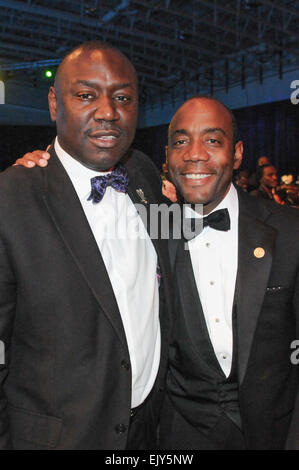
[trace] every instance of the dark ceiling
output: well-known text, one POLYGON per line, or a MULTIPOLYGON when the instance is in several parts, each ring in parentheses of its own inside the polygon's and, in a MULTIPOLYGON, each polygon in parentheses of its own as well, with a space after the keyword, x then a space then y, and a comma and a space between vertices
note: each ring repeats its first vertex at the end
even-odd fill
POLYGON ((143 103, 152 103, 165 98, 174 100, 179 92, 185 95, 203 90, 213 93, 217 89, 228 88, 237 83, 246 86, 247 82, 257 78, 261 83, 266 76, 283 73, 298 67, 299 44, 299 1, 285 0, 152 0, 148 1, 122 0, 63 0, 32 0, 6 1, 0 0, 0 70, 7 80, 23 80, 35 86, 48 86, 41 72, 47 67, 55 68, 65 53, 78 43, 96 38, 106 40, 115 45, 130 57, 137 69, 140 81, 140 98, 143 103))

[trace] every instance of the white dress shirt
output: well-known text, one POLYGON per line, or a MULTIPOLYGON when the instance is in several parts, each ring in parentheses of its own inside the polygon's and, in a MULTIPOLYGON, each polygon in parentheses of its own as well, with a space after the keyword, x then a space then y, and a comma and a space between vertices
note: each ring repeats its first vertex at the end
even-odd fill
POLYGON ((132 396, 131 407, 136 407, 143 402, 151 390, 155 380, 159 366, 161 341, 160 336, 159 311, 159 292, 157 276, 157 254, 142 221, 137 212, 133 203, 128 195, 117 191, 108 186, 102 200, 98 204, 88 200, 91 190, 91 178, 108 172, 100 172, 87 168, 64 151, 56 138, 55 143, 55 150, 57 155, 69 176, 80 201, 105 264, 119 309, 126 336, 130 356, 132 377, 132 396))
MULTIPOLYGON (((238 218, 239 208, 237 192, 232 183, 229 191, 223 200, 212 212, 219 209, 228 208, 231 224, 231 229, 227 231, 219 231, 208 226, 196 237, 188 242, 195 279, 209 335, 215 354, 224 373, 228 377, 231 369, 233 348, 232 317, 232 312, 236 280, 238 260, 238 218)), ((186 215, 193 209, 187 207, 186 215)))

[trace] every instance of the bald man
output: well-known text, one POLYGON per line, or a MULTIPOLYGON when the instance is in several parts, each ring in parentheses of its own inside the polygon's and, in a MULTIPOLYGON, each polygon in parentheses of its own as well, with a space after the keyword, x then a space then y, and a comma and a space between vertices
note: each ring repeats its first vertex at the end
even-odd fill
MULTIPOLYGON (((252 197, 243 191, 237 191, 232 182, 233 170, 237 170, 242 162, 243 144, 236 139, 235 120, 230 110, 217 100, 205 97, 195 97, 182 105, 171 120, 167 150, 167 160, 169 176, 185 202, 195 205, 201 205, 204 217, 197 235, 184 241, 174 239, 170 245, 171 260, 174 267, 175 314, 172 343, 170 349, 167 397, 164 402, 160 430, 160 444, 162 449, 235 450, 274 449, 299 449, 299 374, 298 355, 292 353, 298 347, 299 329, 299 218, 296 210, 279 206, 271 201, 252 197)), ((197 215, 190 205, 185 216, 193 217, 197 215)))
POLYGON ((161 197, 161 185, 158 171, 146 156, 129 148, 135 133, 138 102, 136 70, 126 57, 113 47, 103 43, 93 42, 81 45, 66 56, 59 67, 54 85, 49 92, 49 106, 52 120, 56 122, 57 136, 49 151, 51 155, 47 168, 35 168, 30 171, 20 167, 9 168, 0 178, 0 338, 6 346, 6 363, 0 370, 0 449, 147 449, 155 447, 157 421, 162 398, 167 352, 169 288, 168 283, 168 262, 166 241, 151 240, 134 204, 146 210, 161 197))

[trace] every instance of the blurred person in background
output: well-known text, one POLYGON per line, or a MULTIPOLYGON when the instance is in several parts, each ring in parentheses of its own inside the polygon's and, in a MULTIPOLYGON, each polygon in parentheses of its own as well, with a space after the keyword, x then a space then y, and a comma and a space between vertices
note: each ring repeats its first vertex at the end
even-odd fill
POLYGON ((280 204, 284 205, 285 203, 283 196, 283 194, 279 192, 277 188, 278 184, 278 177, 276 168, 270 164, 264 164, 266 165, 258 166, 256 174, 259 185, 257 189, 250 192, 252 196, 260 197, 266 199, 270 199, 280 204))
POLYGON ((258 158, 256 167, 256 171, 250 175, 249 180, 249 185, 248 190, 249 192, 253 190, 253 189, 257 189, 259 185, 259 183, 257 179, 257 175, 256 172, 258 168, 264 165, 270 165, 272 164, 270 160, 267 156, 262 156, 258 158))
POLYGON ((248 191, 249 181, 249 172, 246 170, 241 170, 236 174, 235 179, 235 184, 239 187, 244 191, 246 192, 248 191))

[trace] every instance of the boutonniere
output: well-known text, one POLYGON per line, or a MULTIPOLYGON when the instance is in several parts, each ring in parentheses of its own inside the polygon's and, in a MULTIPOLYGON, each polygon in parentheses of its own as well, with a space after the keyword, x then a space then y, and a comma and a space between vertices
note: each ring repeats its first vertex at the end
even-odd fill
POLYGON ((172 202, 174 203, 178 201, 178 199, 176 189, 174 185, 168 180, 167 179, 163 179, 162 182, 162 194, 172 202))
POLYGON ((148 202, 146 198, 145 197, 143 190, 140 188, 136 190, 136 192, 140 198, 142 203, 147 204, 148 202))
POLYGON ((156 272, 158 284, 158 287, 160 287, 161 281, 161 276, 162 278, 161 271, 159 264, 157 264, 156 272))

